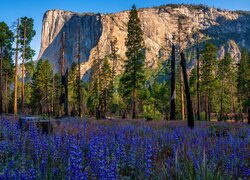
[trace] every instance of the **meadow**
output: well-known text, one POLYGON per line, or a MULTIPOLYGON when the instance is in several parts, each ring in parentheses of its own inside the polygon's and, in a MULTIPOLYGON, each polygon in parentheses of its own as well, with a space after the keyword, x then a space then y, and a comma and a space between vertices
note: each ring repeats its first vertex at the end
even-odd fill
POLYGON ((54 128, 52 134, 45 134, 34 125, 30 125, 29 129, 25 131, 20 128, 18 121, 7 118, 1 118, 0 123, 0 179, 250 179, 250 130, 249 126, 243 123, 209 122, 197 122, 193 130, 187 127, 186 122, 176 121, 170 122, 163 121, 157 122, 135 121, 83 121, 70 119, 62 122, 60 126, 54 128))

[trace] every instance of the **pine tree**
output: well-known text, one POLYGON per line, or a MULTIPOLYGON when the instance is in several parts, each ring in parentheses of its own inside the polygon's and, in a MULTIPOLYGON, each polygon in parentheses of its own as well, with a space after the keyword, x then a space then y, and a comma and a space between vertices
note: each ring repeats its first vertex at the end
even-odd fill
POLYGON ((128 29, 127 28, 128 32, 127 37, 125 45, 126 45, 127 49, 126 55, 127 59, 125 62, 125 70, 120 81, 120 83, 122 83, 124 88, 123 97, 127 97, 131 98, 132 102, 132 119, 136 118, 137 114, 137 96, 138 92, 143 86, 145 82, 144 67, 145 56, 143 51, 144 51, 143 33, 141 28, 140 21, 138 15, 138 13, 135 5, 133 5, 129 15, 129 20, 127 25, 128 29))
POLYGON ((118 53, 117 42, 117 38, 114 37, 111 41, 111 52, 110 56, 112 63, 112 88, 114 92, 114 88, 115 78, 117 73, 117 69, 116 69, 118 61, 118 56, 117 51, 118 53))
POLYGON ((12 51, 13 34, 5 22, 0 22, 0 116, 3 112, 3 91, 2 87, 3 87, 2 81, 3 77, 3 66, 4 60, 10 61, 9 60, 11 59, 12 51))
POLYGON ((35 72, 35 62, 33 61, 29 61, 25 63, 25 88, 24 86, 25 94, 25 106, 27 110, 32 109, 31 96, 32 91, 31 84, 32 78, 35 72))
POLYGON ((226 110, 226 104, 228 108, 231 105, 229 104, 230 100, 229 88, 231 77, 232 71, 231 67, 233 66, 232 64, 232 60, 229 53, 226 53, 225 57, 221 60, 219 61, 218 66, 218 78, 220 82, 220 114, 219 119, 221 122, 224 118, 224 114, 226 110))
POLYGON ((195 64, 197 64, 196 71, 196 89, 197 105, 197 119, 198 121, 201 120, 200 115, 200 35, 199 31, 195 34, 196 44, 196 59, 197 63, 195 64))
POLYGON ((38 110, 39 114, 47 113, 49 116, 51 108, 50 100, 52 92, 52 85, 51 80, 52 82, 52 77, 53 73, 52 72, 52 68, 48 60, 42 61, 43 60, 39 60, 37 64, 36 72, 35 72, 33 77, 32 80, 32 103, 35 109, 34 110, 36 113, 38 110))
POLYGON ((90 80, 90 91, 91 93, 89 95, 87 105, 88 106, 90 111, 89 111, 91 115, 94 115, 95 113, 96 119, 101 119, 101 111, 100 94, 100 90, 101 82, 100 84, 101 72, 101 61, 100 56, 99 47, 97 44, 96 51, 96 59, 94 59, 94 60, 91 71, 90 80))
POLYGON ((12 57, 10 56, 6 58, 5 58, 3 62, 3 72, 4 82, 4 86, 3 86, 5 90, 4 95, 5 96, 4 101, 5 113, 9 114, 9 102, 11 98, 10 99, 9 92, 11 91, 11 87, 10 86, 13 82, 14 69, 14 65, 12 61, 12 57))
POLYGON ((70 72, 69 70, 68 85, 68 91, 69 101, 69 105, 71 109, 71 115, 74 116, 76 115, 76 105, 78 105, 78 74, 78 63, 77 65, 74 61, 71 65, 70 72))
POLYGON ((21 46, 21 48, 19 49, 22 55, 22 80, 21 99, 21 103, 22 113, 24 113, 25 97, 25 88, 24 90, 25 82, 25 77, 24 79, 25 73, 25 61, 32 60, 35 54, 35 52, 32 48, 31 50, 30 44, 32 40, 36 33, 34 29, 34 20, 31 18, 26 17, 22 17, 21 20, 21 22, 19 28, 19 33, 18 38, 19 36, 19 42, 21 46))
POLYGON ((107 113, 109 104, 110 104, 112 97, 112 70, 109 62, 107 56, 104 60, 103 64, 101 68, 100 77, 100 101, 99 101, 101 105, 101 116, 102 118, 106 118, 107 113))
POLYGON ((201 75, 201 83, 203 87, 203 91, 205 94, 205 111, 206 115, 205 119, 210 121, 210 109, 211 109, 210 105, 211 99, 211 95, 213 94, 212 89, 213 91, 213 84, 215 80, 215 75, 216 69, 215 69, 217 61, 217 47, 210 43, 206 43, 205 47, 201 54, 202 54, 201 75))
POLYGON ((20 22, 18 18, 17 22, 16 31, 15 41, 17 42, 15 42, 16 46, 15 51, 15 68, 14 83, 14 111, 13 109, 15 116, 17 113, 17 99, 18 91, 17 93, 18 87, 18 60, 19 44, 19 28, 20 22))
POLYGON ((241 59, 238 65, 238 71, 237 84, 238 98, 240 102, 241 106, 245 107, 244 108, 243 110, 248 112, 248 122, 250 125, 250 57, 248 52, 247 49, 243 49, 241 55, 241 59))

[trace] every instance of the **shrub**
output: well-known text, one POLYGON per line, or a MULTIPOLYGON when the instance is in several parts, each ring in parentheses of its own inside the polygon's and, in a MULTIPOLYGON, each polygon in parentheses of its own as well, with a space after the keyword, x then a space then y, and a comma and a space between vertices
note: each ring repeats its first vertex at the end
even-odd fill
POLYGON ((161 118, 161 114, 158 110, 154 109, 154 106, 152 105, 144 105, 143 108, 143 113, 144 111, 143 115, 146 120, 160 120, 161 118))

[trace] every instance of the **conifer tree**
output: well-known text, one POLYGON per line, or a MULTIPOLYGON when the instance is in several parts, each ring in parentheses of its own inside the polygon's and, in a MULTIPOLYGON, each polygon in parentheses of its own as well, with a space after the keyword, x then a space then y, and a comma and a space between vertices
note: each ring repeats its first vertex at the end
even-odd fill
POLYGON ((117 69, 116 69, 118 61, 118 56, 117 51, 118 53, 117 42, 117 38, 114 37, 111 41, 111 52, 110 56, 112 63, 112 88, 114 92, 114 85, 115 77, 117 73, 117 69))
POLYGON ((3 77, 3 66, 4 60, 7 61, 5 60, 9 61, 11 59, 12 51, 13 34, 6 23, 4 22, 0 22, 0 115, 2 114, 3 110, 3 91, 2 87, 3 87, 2 81, 3 77))
POLYGON ((108 104, 109 106, 112 96, 112 70, 109 62, 107 56, 104 60, 103 64, 101 68, 100 77, 100 101, 99 101, 101 105, 101 116, 102 118, 106 118, 107 113, 108 109, 108 104))
POLYGON ((17 113, 17 100, 18 92, 17 94, 18 86, 18 60, 19 44, 19 28, 20 22, 18 18, 17 23, 16 29, 15 42, 16 47, 15 50, 15 68, 14 83, 14 111, 13 109, 15 116, 17 113))
POLYGON ((224 117, 224 114, 226 110, 226 103, 228 107, 229 105, 230 99, 229 88, 231 77, 232 69, 231 71, 232 64, 232 60, 229 53, 226 53, 225 57, 221 60, 219 61, 218 66, 218 78, 220 82, 220 113, 219 120, 222 121, 224 117))
POLYGON ((24 113, 25 99, 25 88, 24 90, 25 82, 25 61, 32 60, 33 56, 35 55, 35 51, 30 47, 30 44, 32 40, 36 33, 34 29, 34 20, 31 18, 26 17, 22 17, 20 22, 19 31, 18 30, 19 34, 18 36, 19 38, 19 42, 21 46, 20 50, 22 57, 22 79, 21 98, 21 103, 22 113, 24 113))
POLYGON ((201 83, 203 87, 203 90, 205 98, 205 112, 206 114, 205 118, 210 121, 210 111, 211 107, 210 106, 211 98, 213 87, 214 82, 216 77, 215 78, 216 69, 215 69, 217 61, 217 47, 210 43, 206 43, 205 47, 201 54, 202 54, 202 58, 201 73, 201 83))
POLYGON ((71 65, 70 72, 69 70, 68 85, 68 91, 69 101, 69 105, 71 108, 71 115, 74 116, 76 115, 76 108, 79 112, 79 107, 76 107, 76 104, 78 106, 78 88, 79 88, 78 85, 78 63, 77 65, 74 61, 71 65))
POLYGON ((238 96, 239 100, 242 105, 244 109, 243 110, 248 113, 248 124, 250 124, 250 57, 248 52, 247 49, 243 49, 241 54, 241 58, 239 63, 238 66, 238 73, 237 82, 238 96))
POLYGON ((97 120, 101 118, 101 111, 100 94, 100 90, 101 82, 100 84, 101 70, 101 61, 100 56, 99 47, 97 44, 96 51, 96 57, 94 60, 91 71, 90 80, 90 93, 87 101, 88 101, 87 103, 90 110, 90 114, 92 115, 95 114, 97 120))
POLYGON ((32 78, 35 72, 35 63, 34 61, 30 61, 25 63, 25 88, 24 86, 25 92, 25 105, 27 110, 32 109, 33 107, 31 99, 32 90, 31 85, 32 78))
POLYGON ((129 20, 127 26, 127 30, 128 32, 126 41, 125 46, 126 44, 127 50, 126 55, 127 59, 125 62, 125 70, 120 81, 120 83, 122 83, 124 88, 123 97, 127 97, 131 98, 132 104, 132 119, 136 118, 137 114, 137 98, 138 92, 143 86, 145 82, 144 67, 145 56, 143 50, 144 52, 143 32, 141 28, 140 21, 139 19, 137 10, 135 5, 133 5, 129 15, 129 20))
POLYGON ((38 110, 39 114, 41 114, 45 113, 49 114, 50 112, 51 106, 50 101, 52 90, 52 85, 51 80, 52 82, 52 77, 53 73, 52 72, 52 68, 48 60, 42 61, 43 60, 39 60, 37 64, 36 72, 35 72, 33 77, 32 80, 32 103, 35 108, 34 111, 37 112, 38 110))

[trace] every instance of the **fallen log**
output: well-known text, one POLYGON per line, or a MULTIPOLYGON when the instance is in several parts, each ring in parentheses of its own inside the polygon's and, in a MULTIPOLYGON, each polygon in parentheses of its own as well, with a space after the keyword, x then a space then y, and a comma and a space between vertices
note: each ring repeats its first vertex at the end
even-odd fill
POLYGON ((53 125, 51 120, 46 120, 42 118, 38 117, 28 116, 23 116, 25 117, 20 117, 19 120, 19 124, 22 130, 27 131, 29 128, 31 124, 35 125, 36 127, 42 131, 42 132, 47 134, 52 133, 53 129, 53 125))

